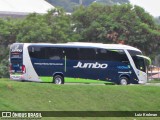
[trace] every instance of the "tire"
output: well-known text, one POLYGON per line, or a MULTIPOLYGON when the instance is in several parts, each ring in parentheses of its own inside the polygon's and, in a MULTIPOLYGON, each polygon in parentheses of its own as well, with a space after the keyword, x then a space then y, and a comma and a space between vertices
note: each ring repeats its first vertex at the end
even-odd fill
POLYGON ((120 80, 120 85, 127 85, 128 83, 128 78, 126 77, 121 77, 120 80))
POLYGON ((64 84, 64 78, 60 75, 55 75, 53 78, 53 83, 56 84, 64 84))

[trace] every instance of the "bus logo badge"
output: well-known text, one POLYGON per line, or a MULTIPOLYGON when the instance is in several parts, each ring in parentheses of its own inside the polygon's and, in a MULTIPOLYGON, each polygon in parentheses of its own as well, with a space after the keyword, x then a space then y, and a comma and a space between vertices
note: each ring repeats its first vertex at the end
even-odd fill
POLYGON ((13 48, 15 49, 11 49, 11 52, 22 52, 22 49, 19 49, 19 45, 17 45, 13 48))
POLYGON ((79 61, 77 65, 72 67, 75 68, 99 68, 104 69, 108 67, 108 64, 101 64, 97 62, 95 63, 83 63, 79 61))

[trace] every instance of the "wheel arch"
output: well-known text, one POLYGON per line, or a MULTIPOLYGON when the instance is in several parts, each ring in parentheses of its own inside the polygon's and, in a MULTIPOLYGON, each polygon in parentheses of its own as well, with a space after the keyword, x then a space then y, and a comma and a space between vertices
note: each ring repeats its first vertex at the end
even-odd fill
POLYGON ((128 78, 129 81, 130 79, 130 75, 126 74, 121 74, 119 77, 119 78, 124 77, 128 78))
POLYGON ((56 72, 53 74, 53 78, 52 82, 54 82, 54 77, 58 75, 60 75, 63 79, 63 84, 64 82, 64 74, 61 72, 56 72))
POLYGON ((62 75, 60 76, 64 77, 64 74, 61 72, 55 72, 54 74, 53 72, 53 77, 57 75, 62 75))
POLYGON ((120 79, 123 77, 126 77, 127 78, 127 82, 129 85, 130 81, 130 75, 128 74, 121 74, 119 77, 119 81, 120 83, 120 79))

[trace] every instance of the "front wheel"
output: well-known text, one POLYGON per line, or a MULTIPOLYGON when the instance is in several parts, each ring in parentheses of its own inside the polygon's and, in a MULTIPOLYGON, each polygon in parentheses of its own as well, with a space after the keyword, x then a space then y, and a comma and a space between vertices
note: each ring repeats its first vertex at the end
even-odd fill
POLYGON ((56 84, 64 84, 64 78, 60 75, 55 75, 53 78, 53 82, 56 84))
POLYGON ((125 77, 121 77, 120 80, 120 85, 127 85, 128 83, 128 78, 125 77))

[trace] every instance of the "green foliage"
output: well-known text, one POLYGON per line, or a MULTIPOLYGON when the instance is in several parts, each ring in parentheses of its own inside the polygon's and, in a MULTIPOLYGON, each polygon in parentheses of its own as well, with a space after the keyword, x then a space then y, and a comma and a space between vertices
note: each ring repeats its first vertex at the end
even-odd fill
POLYGON ((23 20, 19 25, 19 30, 17 36, 17 41, 20 42, 43 42, 47 41, 46 42, 52 38, 50 38, 51 36, 51 29, 45 21, 43 16, 41 15, 39 15, 35 13, 33 13, 26 17, 27 18, 23 20))
POLYGON ((0 19, 0 78, 3 77, 9 77, 9 60, 8 62, 9 56, 9 52, 8 48, 9 49, 8 45, 16 41, 15 39, 16 33, 15 35, 16 31, 16 27, 17 28, 15 24, 16 24, 17 21, 15 20, 10 19, 12 18, 6 18, 8 19, 3 20, 5 19, 0 19))
POLYGON ((64 9, 59 9, 55 10, 52 10, 47 13, 49 14, 41 15, 34 13, 26 17, 26 19, 22 20, 20 24, 19 25, 19 30, 16 38, 18 42, 54 42, 52 43, 60 42, 64 42, 71 41, 75 38, 72 31, 71 21, 70 16, 66 15, 63 10, 64 9), (58 12, 58 16, 56 15, 58 12))
POLYGON ((0 64, 0 79, 1 77, 4 78, 9 77, 9 63, 8 65, 9 62, 5 59, 3 59, 0 64))
POLYGON ((95 3, 88 7, 81 7, 76 10, 73 14, 73 18, 76 24, 75 25, 77 29, 77 33, 81 33, 81 37, 80 41, 98 42, 109 43, 123 43, 140 48, 141 50, 147 54, 155 53, 154 52, 154 50, 158 49, 160 41, 160 32, 159 34, 160 27, 156 25, 154 21, 152 16, 145 12, 144 9, 138 6, 133 6, 129 4, 128 4, 109 6, 97 4, 95 3))
POLYGON ((9 59, 8 61, 9 58, 9 54, 8 56, 9 51, 7 46, 7 49, 6 47, 1 45, 0 48, 0 78, 3 77, 9 77, 9 59))
POLYGON ((74 29, 72 25, 71 17, 70 15, 66 15, 66 13, 62 10, 64 9, 59 9, 58 12, 58 16, 53 16, 54 13, 58 11, 57 10, 53 11, 55 10, 49 12, 49 13, 44 16, 45 20, 50 27, 52 31, 51 30, 52 40, 51 38, 50 42, 63 42, 76 41, 78 40, 77 36, 73 31, 74 29))
POLYGON ((16 24, 15 26, 16 20, 13 20, 9 18, 5 20, 4 19, 0 19, 0 45, 2 45, 6 46, 10 43, 16 42, 15 41, 15 34, 14 34, 16 30, 15 31, 16 27, 16 24))

